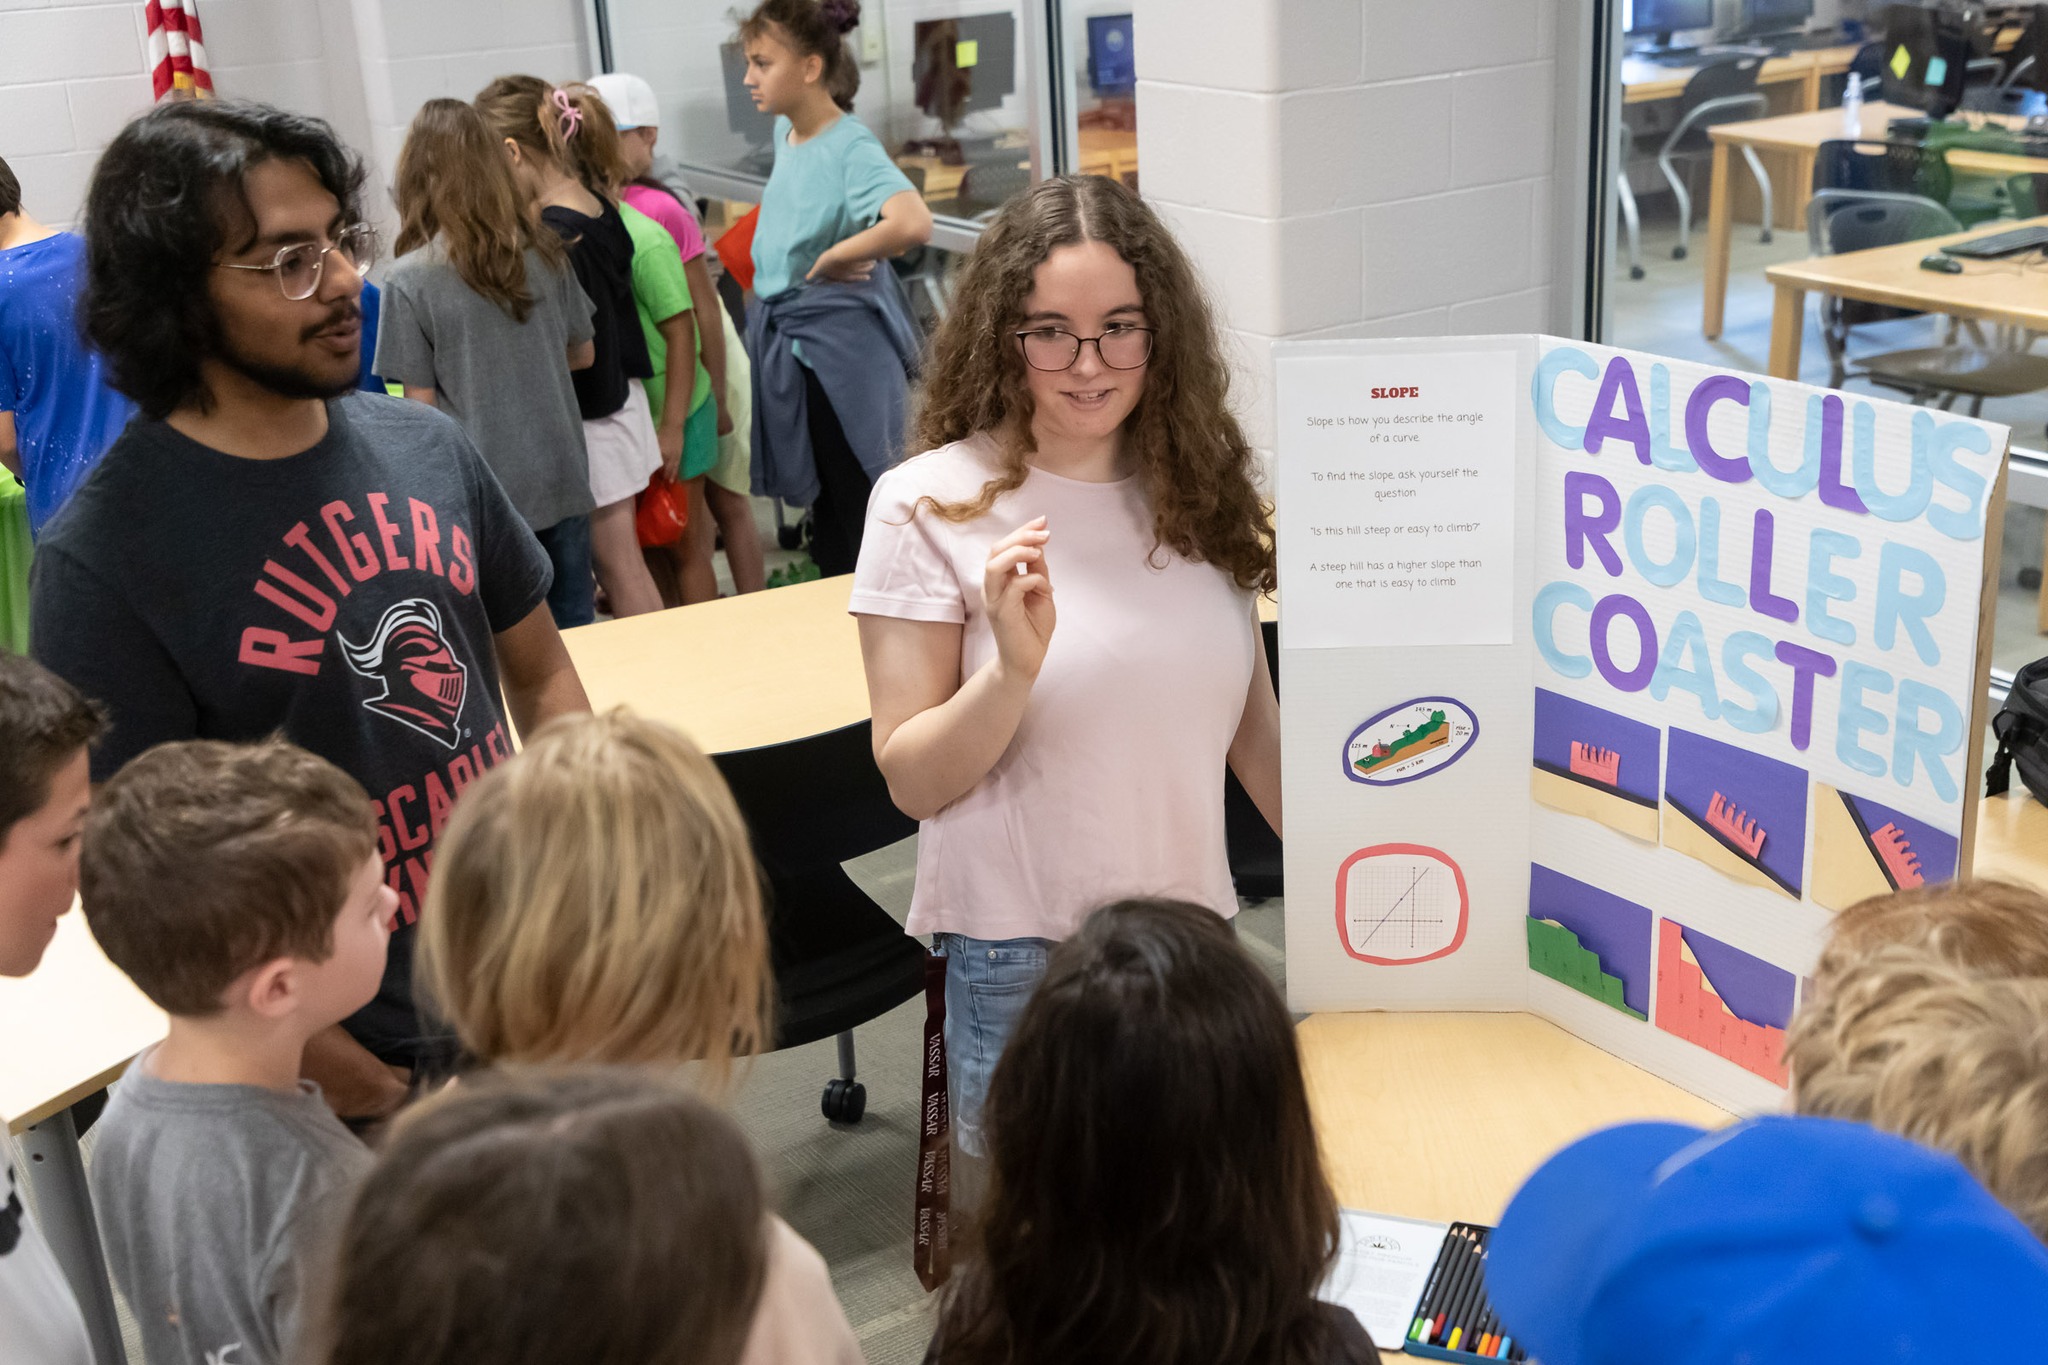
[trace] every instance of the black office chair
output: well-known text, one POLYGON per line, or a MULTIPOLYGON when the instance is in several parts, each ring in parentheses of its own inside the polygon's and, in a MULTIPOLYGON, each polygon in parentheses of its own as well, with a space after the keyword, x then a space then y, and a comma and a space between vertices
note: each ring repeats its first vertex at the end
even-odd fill
POLYGON ((1010 162, 997 160, 973 164, 964 173, 957 192, 962 211, 976 215, 991 214, 1012 196, 1030 185, 1030 169, 1010 162))
POLYGON ((2036 174, 2018 174, 2008 178, 2006 182, 2013 211, 2017 217, 2026 218, 2048 215, 2048 175, 2036 174))
POLYGON ((1946 206, 1954 186, 1954 176, 1941 151, 1916 142, 1841 139, 1822 142, 1816 150, 1810 188, 1814 191, 1857 191, 1918 196, 1946 206))
MULTIPOLYGON (((1762 117, 1768 113, 1768 99, 1755 87, 1765 57, 1752 55, 1718 59, 1698 69, 1689 79, 1680 97, 1678 120, 1657 153, 1657 162, 1679 203, 1680 240, 1672 253, 1675 260, 1688 255, 1692 213, 1692 196, 1676 165, 1681 160, 1694 164, 1712 155, 1713 146, 1707 131, 1716 125, 1762 117)), ((1761 242, 1772 241, 1772 185, 1754 149, 1746 145, 1739 148, 1759 188, 1762 207, 1761 242)))
MULTIPOLYGON (((1948 344, 1887 352, 1851 359, 1846 349, 1851 327, 1917 313, 1825 296, 1821 304, 1821 328, 1831 365, 1830 387, 1839 388, 1850 378, 1861 378, 1877 386, 1901 391, 1915 404, 1938 399, 1940 408, 1949 409, 1958 397, 1970 397, 1970 415, 1977 416, 1986 397, 2009 397, 2048 388, 2048 359, 2017 350, 1954 343, 1954 327, 1948 344)), ((1956 217, 1944 206, 1922 196, 1874 191, 1823 190, 1814 196, 1808 207, 1809 240, 1817 254, 1837 254, 1940 236, 1960 230, 1956 217)))
POLYGON ((825 1086, 821 1107, 827 1119, 855 1124, 865 1110, 865 1089, 856 1079, 853 1031, 923 991, 924 948, 848 877, 840 864, 913 835, 917 825, 895 808, 872 755, 870 722, 863 722, 791 742, 713 755, 747 821, 766 885, 771 954, 777 987, 776 1048, 787 1048, 838 1035, 839 1074, 825 1086))
MULTIPOLYGON (((1258 900, 1277 898, 1284 894, 1282 842, 1235 777, 1226 770, 1225 829, 1229 863, 1236 892, 1241 897, 1258 900)), ((1262 623, 1262 638, 1277 693, 1279 685, 1279 657, 1277 623, 1262 623)))

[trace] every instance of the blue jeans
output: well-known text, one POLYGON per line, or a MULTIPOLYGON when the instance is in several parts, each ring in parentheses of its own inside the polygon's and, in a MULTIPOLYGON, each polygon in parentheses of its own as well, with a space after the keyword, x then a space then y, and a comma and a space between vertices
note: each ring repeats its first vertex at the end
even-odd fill
POLYGON ((949 1078, 950 1111, 955 1140, 963 1152, 978 1158, 988 1155, 982 1120, 990 1078, 1029 998, 1046 971, 1052 941, 1041 938, 981 940, 944 932, 934 936, 934 945, 947 959, 945 1040, 949 1078))
POLYGON ((553 566, 553 577, 546 601, 559 630, 592 623, 595 619, 592 552, 588 515, 577 515, 536 531, 535 535, 553 566))

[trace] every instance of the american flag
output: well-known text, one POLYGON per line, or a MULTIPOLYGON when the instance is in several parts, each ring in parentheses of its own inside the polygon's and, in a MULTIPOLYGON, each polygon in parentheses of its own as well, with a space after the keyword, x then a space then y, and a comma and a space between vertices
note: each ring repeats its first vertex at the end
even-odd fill
POLYGON ((154 94, 158 102, 166 98, 211 97, 214 93, 197 10, 197 0, 146 0, 149 57, 154 94))

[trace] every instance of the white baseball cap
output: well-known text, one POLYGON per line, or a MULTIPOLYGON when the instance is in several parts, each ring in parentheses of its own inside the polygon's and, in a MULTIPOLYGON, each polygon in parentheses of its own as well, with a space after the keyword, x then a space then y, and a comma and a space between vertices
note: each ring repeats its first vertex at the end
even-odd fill
POLYGON ((596 90, 613 116, 617 128, 622 131, 643 127, 660 127, 659 109, 654 90, 643 78, 627 73, 613 72, 593 76, 586 83, 596 90))

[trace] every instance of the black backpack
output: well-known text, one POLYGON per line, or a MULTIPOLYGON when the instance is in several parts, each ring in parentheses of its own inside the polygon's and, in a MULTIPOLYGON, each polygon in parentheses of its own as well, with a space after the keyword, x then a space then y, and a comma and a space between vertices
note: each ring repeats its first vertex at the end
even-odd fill
POLYGON ((2008 791, 2011 768, 2017 763, 2020 779, 2036 798, 2048 803, 2048 657, 2031 662, 2017 671, 2003 707, 1991 724, 1999 746, 1986 773, 1985 796, 1998 796, 2008 791))

